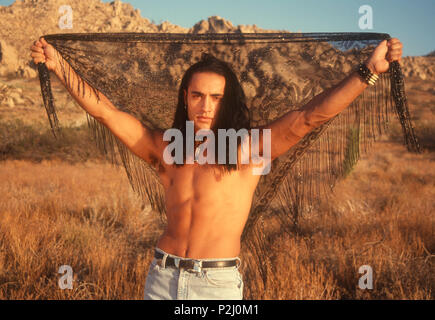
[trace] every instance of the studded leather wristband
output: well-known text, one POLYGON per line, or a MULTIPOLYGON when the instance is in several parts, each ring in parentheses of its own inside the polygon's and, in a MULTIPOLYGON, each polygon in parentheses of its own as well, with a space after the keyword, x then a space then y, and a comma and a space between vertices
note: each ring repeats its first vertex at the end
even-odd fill
POLYGON ((378 81, 379 76, 371 72, 369 68, 367 67, 365 63, 360 63, 357 68, 357 70, 356 70, 361 77, 366 83, 370 85, 374 85, 376 81, 377 79, 378 81))

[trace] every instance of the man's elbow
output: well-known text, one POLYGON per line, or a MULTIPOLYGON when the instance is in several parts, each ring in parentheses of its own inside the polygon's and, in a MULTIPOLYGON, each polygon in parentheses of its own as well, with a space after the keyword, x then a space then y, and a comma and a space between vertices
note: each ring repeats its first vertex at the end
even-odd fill
POLYGON ((294 140, 296 138, 302 139, 305 135, 313 129, 313 125, 308 117, 306 117, 306 112, 302 111, 297 111, 291 115, 295 118, 291 120, 291 124, 287 129, 286 136, 288 135, 290 140, 294 140))
POLYGON ((331 119, 334 115, 323 114, 315 111, 316 110, 311 110, 309 111, 304 113, 304 120, 305 118, 304 125, 305 131, 307 131, 305 134, 313 130, 314 129, 319 127, 331 119))

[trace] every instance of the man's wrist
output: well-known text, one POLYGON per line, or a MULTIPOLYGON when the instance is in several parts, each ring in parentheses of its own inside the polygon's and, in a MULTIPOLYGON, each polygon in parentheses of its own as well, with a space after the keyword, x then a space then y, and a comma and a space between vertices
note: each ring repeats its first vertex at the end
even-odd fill
POLYGON ((372 71, 369 67, 366 61, 365 63, 360 63, 356 69, 356 72, 359 76, 363 82, 369 85, 375 85, 375 83, 379 78, 378 74, 373 72, 372 71))
POLYGON ((380 73, 376 72, 376 69, 373 64, 374 63, 372 63, 368 60, 364 62, 364 63, 370 71, 371 72, 376 75, 379 76, 379 74, 380 73))
POLYGON ((60 64, 57 64, 53 71, 56 75, 60 76, 62 74, 60 64))
POLYGON ((61 59, 57 60, 56 65, 53 69, 52 71, 59 77, 63 77, 64 71, 63 69, 66 67, 64 61, 61 62, 60 60, 61 59), (62 65, 63 63, 63 67, 62 65))
POLYGON ((64 64, 65 62, 62 57, 57 51, 56 53, 55 66, 52 71, 57 75, 59 76, 62 75, 62 68, 61 64, 64 64))

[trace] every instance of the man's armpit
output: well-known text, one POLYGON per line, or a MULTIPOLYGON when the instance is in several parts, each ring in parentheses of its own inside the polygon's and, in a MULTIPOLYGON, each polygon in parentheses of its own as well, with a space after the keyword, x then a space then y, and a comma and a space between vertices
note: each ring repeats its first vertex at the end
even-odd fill
POLYGON ((164 173, 166 171, 161 160, 156 157, 155 155, 151 154, 149 155, 149 159, 147 159, 147 161, 156 171, 160 173, 164 173))

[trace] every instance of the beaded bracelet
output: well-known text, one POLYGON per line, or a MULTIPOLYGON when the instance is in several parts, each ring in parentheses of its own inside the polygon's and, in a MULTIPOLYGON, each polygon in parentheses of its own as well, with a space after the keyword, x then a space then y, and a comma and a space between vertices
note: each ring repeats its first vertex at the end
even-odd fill
POLYGON ((358 66, 357 70, 356 70, 361 77, 366 83, 370 85, 374 85, 376 81, 377 79, 378 81, 379 76, 371 72, 369 68, 367 67, 365 63, 360 63, 358 66))

